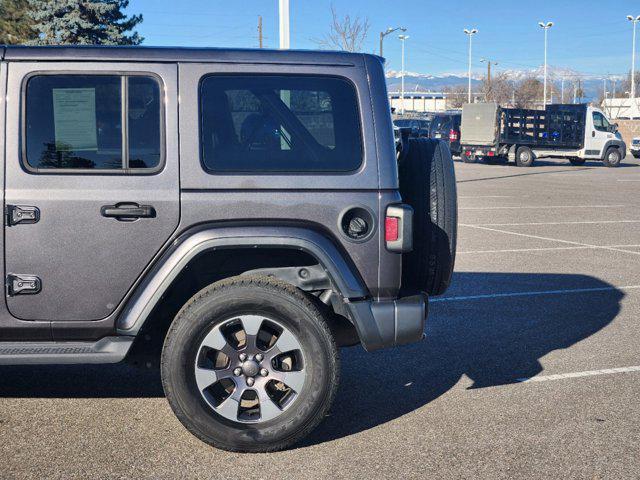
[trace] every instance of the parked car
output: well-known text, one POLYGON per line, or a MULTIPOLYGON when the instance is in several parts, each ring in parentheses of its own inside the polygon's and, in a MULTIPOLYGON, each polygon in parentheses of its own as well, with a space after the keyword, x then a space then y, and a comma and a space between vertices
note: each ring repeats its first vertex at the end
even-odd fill
POLYGON ((402 129, 409 129, 409 133, 410 137, 414 138, 418 138, 422 137, 427 138, 429 137, 430 121, 425 119, 396 119, 393 124, 402 129))
POLYGON ((6 277, 6 299, 0 306, 0 365, 79 364, 112 363, 126 361, 158 364, 167 401, 186 429, 205 442, 230 451, 263 452, 286 448, 304 437, 326 416, 335 396, 339 375, 339 347, 360 344, 368 351, 419 341, 423 336, 429 296, 442 294, 450 283, 456 247, 456 204, 454 167, 444 143, 422 138, 408 139, 397 154, 381 58, 373 55, 329 52, 108 47, 33 47, 3 46, 0 69, 0 134, 5 220, 0 266, 6 277))
POLYGON ((437 113, 434 115, 431 123, 429 137, 434 139, 441 140, 448 144, 452 154, 457 155, 461 154, 460 138, 461 134, 461 113, 457 112, 446 112, 444 113, 437 113))
POLYGON ((630 146, 630 150, 634 158, 640 158, 640 138, 633 138, 630 146))

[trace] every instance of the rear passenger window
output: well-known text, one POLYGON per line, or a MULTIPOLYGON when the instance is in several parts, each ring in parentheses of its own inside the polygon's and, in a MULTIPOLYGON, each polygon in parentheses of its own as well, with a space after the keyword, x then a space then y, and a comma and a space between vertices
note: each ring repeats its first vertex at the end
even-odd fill
POLYGON ((201 152, 203 165, 206 170, 215 173, 238 172, 270 173, 277 172, 345 172, 355 170, 361 165, 363 153, 356 90, 348 81, 334 77, 280 76, 209 76, 201 82, 200 92, 201 152))
POLYGON ((25 158, 27 166, 36 170, 80 169, 106 170, 153 169, 161 164, 161 103, 159 83, 153 78, 141 76, 93 75, 37 75, 28 80, 25 97, 25 158))

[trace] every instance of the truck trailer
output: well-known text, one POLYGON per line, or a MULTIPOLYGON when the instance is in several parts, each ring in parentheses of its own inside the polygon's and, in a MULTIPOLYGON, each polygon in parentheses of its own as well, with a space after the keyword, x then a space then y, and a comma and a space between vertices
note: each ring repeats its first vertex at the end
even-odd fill
POLYGON ((615 124, 610 122, 601 110, 584 104, 550 104, 543 110, 512 108, 502 108, 496 103, 475 103, 463 105, 461 136, 462 160, 470 164, 482 159, 490 163, 514 161, 518 166, 529 167, 533 165, 536 158, 555 157, 567 158, 573 165, 583 165, 587 159, 600 160, 608 167, 617 167, 626 155, 626 146, 615 124))

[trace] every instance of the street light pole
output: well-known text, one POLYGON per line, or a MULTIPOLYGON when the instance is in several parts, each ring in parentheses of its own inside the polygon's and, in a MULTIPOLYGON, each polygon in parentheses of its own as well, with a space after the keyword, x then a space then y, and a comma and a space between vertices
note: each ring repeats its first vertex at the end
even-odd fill
POLYGON ((634 17, 628 14, 627 19, 633 23, 633 28, 632 51, 632 57, 631 80, 631 89, 630 98, 635 98, 636 94, 636 90, 635 85, 636 84, 635 77, 635 63, 636 41, 636 25, 640 20, 640 16, 634 17))
POLYGON ((472 103, 472 95, 471 91, 472 87, 471 83, 472 55, 472 37, 479 31, 475 28, 471 29, 464 29, 464 33, 468 36, 469 40, 468 55, 469 56, 468 61, 468 103, 472 103))
POLYGON ((547 103, 547 52, 548 34, 548 30, 554 25, 553 22, 539 22, 539 26, 544 29, 544 76, 543 97, 544 95, 543 103, 543 107, 546 107, 547 103))
POLYGON ((289 4, 289 0, 279 0, 279 45, 280 49, 290 49, 290 30, 289 11, 290 13, 289 4))
POLYGON ((383 42, 385 37, 390 34, 394 32, 399 30, 403 32, 406 32, 406 28, 402 27, 389 27, 386 31, 382 32, 380 32, 379 47, 379 53, 380 57, 383 57, 383 42))
POLYGON ((401 65, 402 70, 401 73, 401 114, 405 114, 405 41, 410 37, 402 34, 397 37, 401 40, 402 45, 402 49, 401 58, 402 58, 401 65))

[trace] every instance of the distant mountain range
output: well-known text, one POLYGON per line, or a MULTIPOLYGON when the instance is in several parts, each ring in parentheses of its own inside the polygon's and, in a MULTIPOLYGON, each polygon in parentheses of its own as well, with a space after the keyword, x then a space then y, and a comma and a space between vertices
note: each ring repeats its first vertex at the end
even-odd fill
MULTIPOLYGON (((611 91, 613 87, 611 80, 616 80, 618 89, 621 88, 622 77, 601 76, 584 74, 568 69, 548 66, 548 80, 554 82, 560 91, 561 78, 565 77, 565 100, 569 102, 572 97, 571 82, 579 78, 585 94, 585 100, 589 101, 597 99, 601 96, 603 88, 603 80, 607 78, 607 91, 611 91)), ((435 75, 407 71, 405 77, 405 91, 440 92, 448 88, 453 88, 459 86, 467 86, 468 81, 466 73, 446 73, 435 75)), ((528 70, 505 70, 496 72, 496 74, 505 74, 509 80, 518 81, 530 77, 535 77, 542 80, 544 71, 543 67, 528 70)), ((401 71, 389 70, 386 74, 389 91, 399 91, 401 86, 401 71)), ((472 88, 478 88, 485 76, 472 72, 472 88)))

